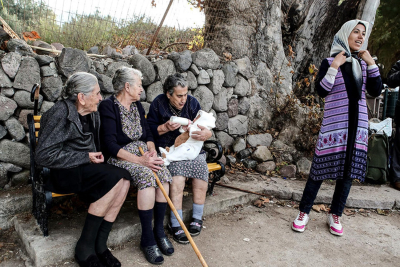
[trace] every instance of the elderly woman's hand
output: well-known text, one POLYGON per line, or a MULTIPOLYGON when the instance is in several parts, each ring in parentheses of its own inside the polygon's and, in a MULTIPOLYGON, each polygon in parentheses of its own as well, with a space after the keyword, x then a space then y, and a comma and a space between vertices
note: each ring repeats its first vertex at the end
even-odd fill
POLYGON ((200 131, 196 131, 192 132, 192 133, 191 137, 196 140, 201 141, 205 141, 211 137, 212 135, 211 131, 207 129, 207 128, 200 125, 197 126, 202 130, 200 131))
POLYGON ((162 168, 159 166, 164 164, 163 160, 157 157, 156 153, 155 152, 155 156, 153 152, 146 151, 139 159, 140 164, 147 167, 156 172, 162 168))
POLYGON ((156 153, 156 150, 154 142, 148 141, 147 143, 147 147, 149 152, 153 152, 156 153))
POLYGON ((89 152, 89 158, 91 163, 100 163, 104 162, 104 157, 102 153, 103 152, 89 152))

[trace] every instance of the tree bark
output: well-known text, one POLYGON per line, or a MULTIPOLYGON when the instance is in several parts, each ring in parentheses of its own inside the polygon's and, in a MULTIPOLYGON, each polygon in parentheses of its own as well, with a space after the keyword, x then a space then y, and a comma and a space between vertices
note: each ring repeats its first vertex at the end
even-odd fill
POLYGON ((222 56, 224 52, 232 53, 232 59, 249 57, 255 77, 250 80, 252 85, 251 106, 249 117, 250 121, 250 129, 266 129, 274 125, 274 110, 285 104, 287 96, 291 94, 295 82, 308 74, 308 68, 310 64, 314 64, 318 67, 322 60, 329 56, 330 48, 334 35, 345 21, 357 18, 367 20, 373 24, 379 1, 369 0, 346 0, 342 1, 310 0, 206 0, 204 5, 206 19, 205 30, 205 46, 211 48, 218 54, 222 56))

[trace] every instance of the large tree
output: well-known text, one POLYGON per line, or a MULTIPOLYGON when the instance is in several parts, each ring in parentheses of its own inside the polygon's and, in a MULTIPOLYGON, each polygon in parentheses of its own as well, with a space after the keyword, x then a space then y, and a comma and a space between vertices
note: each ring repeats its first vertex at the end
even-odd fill
POLYGON ((379 4, 379 0, 242 0, 205 0, 204 9, 206 17, 205 34, 205 45, 215 50, 217 54, 222 55, 227 52, 231 54, 233 59, 248 57, 251 63, 254 76, 251 80, 252 92, 250 97, 251 105, 249 117, 251 130, 265 130, 273 127, 288 135, 286 139, 294 142, 302 135, 316 132, 304 126, 314 124, 308 120, 309 112, 293 94, 293 87, 297 90, 297 94, 302 94, 301 90, 312 90, 312 85, 307 81, 311 80, 309 67, 312 63, 318 67, 323 58, 328 57, 334 34, 338 31, 343 23, 349 20, 358 18, 369 21, 373 27, 376 10, 379 4), (307 76, 306 87, 298 87, 296 83, 302 79, 307 76), (290 116, 281 116, 283 111, 290 116))

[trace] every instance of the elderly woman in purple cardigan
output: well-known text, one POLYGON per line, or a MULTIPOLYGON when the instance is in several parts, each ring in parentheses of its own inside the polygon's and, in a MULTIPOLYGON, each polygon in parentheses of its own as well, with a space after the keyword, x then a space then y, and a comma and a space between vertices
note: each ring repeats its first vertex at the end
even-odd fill
POLYGON ((327 221, 331 235, 343 236, 343 228, 339 219, 344 209, 349 194, 353 179, 364 180, 366 171, 368 140, 368 117, 366 103, 366 92, 372 96, 380 96, 382 83, 378 67, 367 50, 360 50, 365 40, 365 36, 368 31, 368 22, 357 20, 351 20, 344 24, 334 37, 329 58, 324 59, 321 64, 316 82, 317 91, 320 96, 325 98, 325 107, 323 120, 316 146, 315 152, 308 180, 305 187, 299 208, 299 212, 292 224, 292 230, 303 233, 309 220, 309 213, 322 183, 326 179, 336 180, 336 185, 327 221))

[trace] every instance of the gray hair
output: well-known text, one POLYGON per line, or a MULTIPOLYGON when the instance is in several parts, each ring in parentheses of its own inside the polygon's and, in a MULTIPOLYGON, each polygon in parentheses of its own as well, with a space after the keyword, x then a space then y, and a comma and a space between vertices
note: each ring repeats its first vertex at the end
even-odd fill
POLYGON ((69 77, 64 88, 64 99, 68 99, 75 102, 79 93, 87 94, 91 93, 94 89, 94 88, 98 83, 97 77, 92 74, 84 72, 76 72, 69 77))
POLYGON ((164 83, 163 88, 164 94, 167 94, 167 92, 172 96, 175 87, 179 86, 183 87, 183 88, 188 86, 188 83, 186 79, 179 73, 174 73, 176 74, 170 75, 168 76, 164 83))
POLYGON ((124 87, 126 82, 133 85, 136 81, 136 77, 134 76, 138 76, 141 79, 143 79, 143 75, 142 75, 141 71, 140 71, 136 69, 123 66, 116 71, 113 77, 112 82, 114 90, 114 93, 117 95, 122 91, 124 87))

